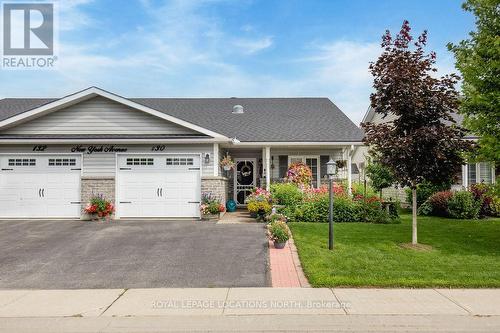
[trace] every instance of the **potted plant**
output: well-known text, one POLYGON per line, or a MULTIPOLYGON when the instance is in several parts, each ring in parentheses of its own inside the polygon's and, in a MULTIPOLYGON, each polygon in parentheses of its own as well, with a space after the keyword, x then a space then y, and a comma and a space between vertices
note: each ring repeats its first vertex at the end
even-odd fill
POLYGON ((92 221, 108 219, 111 217, 115 210, 114 206, 109 200, 105 199, 103 195, 98 195, 91 198, 90 201, 84 209, 85 213, 87 213, 92 221))
POLYGON ((264 189, 260 188, 256 188, 246 199, 247 209, 252 217, 258 218, 262 220, 272 211, 272 200, 271 193, 264 189))
POLYGON ((285 222, 277 220, 268 224, 267 228, 268 230, 268 235, 269 239, 273 241, 275 249, 282 249, 285 247, 286 243, 290 238, 291 234, 289 229, 285 222))
POLYGON ((218 220, 220 217, 220 213, 225 212, 225 206, 215 197, 211 193, 207 192, 202 194, 202 199, 200 207, 201 217, 204 220, 218 220))
POLYGON ((226 171, 228 171, 234 168, 235 162, 234 162, 229 154, 227 154, 220 162, 220 166, 226 171))

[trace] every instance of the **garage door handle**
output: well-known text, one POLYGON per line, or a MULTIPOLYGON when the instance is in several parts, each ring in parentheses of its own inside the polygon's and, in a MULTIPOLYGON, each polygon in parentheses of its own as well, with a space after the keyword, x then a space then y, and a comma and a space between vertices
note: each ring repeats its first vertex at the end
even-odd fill
POLYGON ((190 201, 187 203, 193 203, 198 204, 201 202, 199 201, 190 201))
POLYGON ((70 202, 70 204, 81 204, 81 202, 70 202))
POLYGON ((39 190, 39 197, 41 197, 41 187, 39 190))
POLYGON ((13 171, 13 169, 2 168, 1 170, 4 171, 13 171))
POLYGON ((71 171, 80 171, 83 169, 79 168, 72 168, 71 171))
POLYGON ((163 190, 164 189, 160 188, 160 196, 163 197, 163 190))
POLYGON ((120 170, 131 170, 131 168, 120 168, 120 170))
POLYGON ((46 197, 44 195, 44 189, 42 189, 42 197, 46 197))
POLYGON ((200 168, 188 168, 188 170, 200 170, 200 168))
POLYGON ((120 201, 120 204, 130 204, 133 202, 129 201, 120 201))

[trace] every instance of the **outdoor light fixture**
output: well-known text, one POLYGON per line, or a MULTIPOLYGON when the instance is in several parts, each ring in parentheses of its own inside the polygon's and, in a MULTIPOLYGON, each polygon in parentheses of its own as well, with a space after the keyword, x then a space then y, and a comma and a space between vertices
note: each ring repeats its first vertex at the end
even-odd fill
POLYGON ((329 240, 328 244, 329 250, 333 250, 334 243, 333 220, 333 203, 334 199, 333 184, 333 177, 336 173, 337 169, 337 165, 335 161, 332 160, 334 159, 330 159, 330 161, 326 163, 327 169, 327 173, 329 181, 329 240))
POLYGON ((209 164, 210 160, 210 155, 208 152, 205 156, 204 161, 205 159, 205 164, 209 164))

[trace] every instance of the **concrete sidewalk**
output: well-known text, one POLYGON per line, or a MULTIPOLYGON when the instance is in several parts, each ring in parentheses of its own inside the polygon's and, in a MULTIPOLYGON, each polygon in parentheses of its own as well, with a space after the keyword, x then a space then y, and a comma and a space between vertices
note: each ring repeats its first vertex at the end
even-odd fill
POLYGON ((410 331, 433 327, 432 331, 500 331, 500 289, 339 289, 317 288, 217 288, 195 289, 150 289, 62 290, 0 290, 0 331, 24 332, 30 327, 48 328, 47 331, 71 331, 70 326, 75 325, 75 330, 80 332, 105 331, 121 331, 147 331, 158 332, 172 330, 201 330, 203 326, 198 327, 199 323, 207 322, 216 326, 205 326, 204 330, 229 330, 231 323, 240 322, 240 330, 298 330, 302 329, 319 330, 334 326, 350 331, 357 326, 363 332, 362 326, 371 322, 369 329, 380 325, 380 330, 405 326, 410 331), (157 330, 146 325, 157 323, 157 330), (291 318, 296 321, 298 326, 290 325, 291 318), (169 326, 161 326, 162 322, 169 322, 169 326))

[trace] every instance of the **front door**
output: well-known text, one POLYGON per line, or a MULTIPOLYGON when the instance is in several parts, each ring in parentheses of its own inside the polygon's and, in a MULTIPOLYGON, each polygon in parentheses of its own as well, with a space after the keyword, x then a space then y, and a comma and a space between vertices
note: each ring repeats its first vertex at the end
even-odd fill
POLYGON ((252 190, 256 185, 256 159, 236 159, 236 166, 234 169, 234 199, 238 206, 245 205, 245 200, 247 196, 251 194, 252 190))

